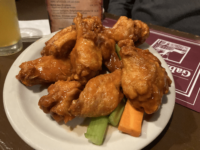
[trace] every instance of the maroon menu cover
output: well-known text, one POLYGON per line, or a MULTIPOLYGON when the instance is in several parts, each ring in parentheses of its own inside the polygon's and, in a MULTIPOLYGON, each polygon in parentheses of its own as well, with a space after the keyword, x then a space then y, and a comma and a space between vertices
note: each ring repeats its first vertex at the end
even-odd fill
POLYGON ((176 102, 182 105, 192 109, 196 111, 200 112, 200 77, 199 79, 200 71, 200 58, 199 60, 200 52, 200 44, 196 41, 180 37, 174 35, 151 29, 150 30, 150 35, 147 40, 146 42, 150 45, 161 55, 168 65, 173 75, 175 81, 176 91, 176 102))
MULTIPOLYGON (((198 112, 200 112, 200 77, 199 79, 200 71, 200 45, 197 41, 178 36, 161 31, 156 30, 150 28, 150 35, 146 41, 149 45, 150 45, 161 55, 168 65, 171 71, 174 78, 176 89, 176 103, 177 103, 194 110, 198 112)), ((109 19, 111 18, 106 18, 103 22, 104 26, 111 27, 113 26, 116 21, 117 20, 109 19)))

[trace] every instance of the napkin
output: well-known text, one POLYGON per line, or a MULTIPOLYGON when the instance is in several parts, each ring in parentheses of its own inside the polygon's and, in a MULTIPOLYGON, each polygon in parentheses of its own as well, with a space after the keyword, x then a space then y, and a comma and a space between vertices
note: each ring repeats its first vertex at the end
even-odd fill
POLYGON ((35 41, 40 38, 51 33, 50 30, 49 20, 47 19, 43 19, 45 20, 37 20, 23 21, 19 21, 20 33, 21 33, 22 41, 24 42, 28 42, 35 41))

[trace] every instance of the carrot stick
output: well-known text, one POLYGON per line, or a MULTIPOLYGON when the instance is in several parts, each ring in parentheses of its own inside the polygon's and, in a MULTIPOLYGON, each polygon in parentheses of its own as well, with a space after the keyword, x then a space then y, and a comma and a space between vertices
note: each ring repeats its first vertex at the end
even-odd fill
POLYGON ((122 132, 126 133, 135 137, 139 137, 141 134, 141 128, 143 119, 144 111, 140 110, 142 111, 137 110, 133 107, 132 106, 129 101, 130 100, 128 100, 125 106, 124 111, 121 118, 118 128, 118 130, 122 131, 122 132))

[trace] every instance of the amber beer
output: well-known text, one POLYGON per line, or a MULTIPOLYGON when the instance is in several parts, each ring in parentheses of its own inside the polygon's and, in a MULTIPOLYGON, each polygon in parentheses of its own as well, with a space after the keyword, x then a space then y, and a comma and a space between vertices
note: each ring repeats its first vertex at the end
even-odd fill
POLYGON ((78 11, 79 12, 83 14, 83 17, 92 16, 98 16, 100 19, 102 16, 102 8, 103 0, 46 0, 47 8, 49 16, 50 24, 51 28, 51 32, 52 32, 63 29, 64 28, 73 24, 73 20, 76 16, 78 11))
POLYGON ((22 44, 21 40, 19 27, 18 22, 17 13, 16 9, 15 0, 0 0, 0 56, 10 55, 15 53, 21 50, 22 48, 22 44))

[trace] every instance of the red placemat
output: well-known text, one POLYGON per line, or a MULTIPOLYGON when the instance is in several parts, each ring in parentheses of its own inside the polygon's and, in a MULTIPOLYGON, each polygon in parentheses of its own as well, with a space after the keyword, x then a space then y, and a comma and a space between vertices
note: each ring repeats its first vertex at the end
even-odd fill
POLYGON ((176 91, 176 103, 178 103, 194 110, 200 112, 200 77, 199 79, 200 71, 200 44, 196 41, 180 37, 174 35, 151 29, 150 30, 150 35, 146 41, 149 45, 150 45, 161 55, 168 65, 173 75, 175 81, 176 91))

